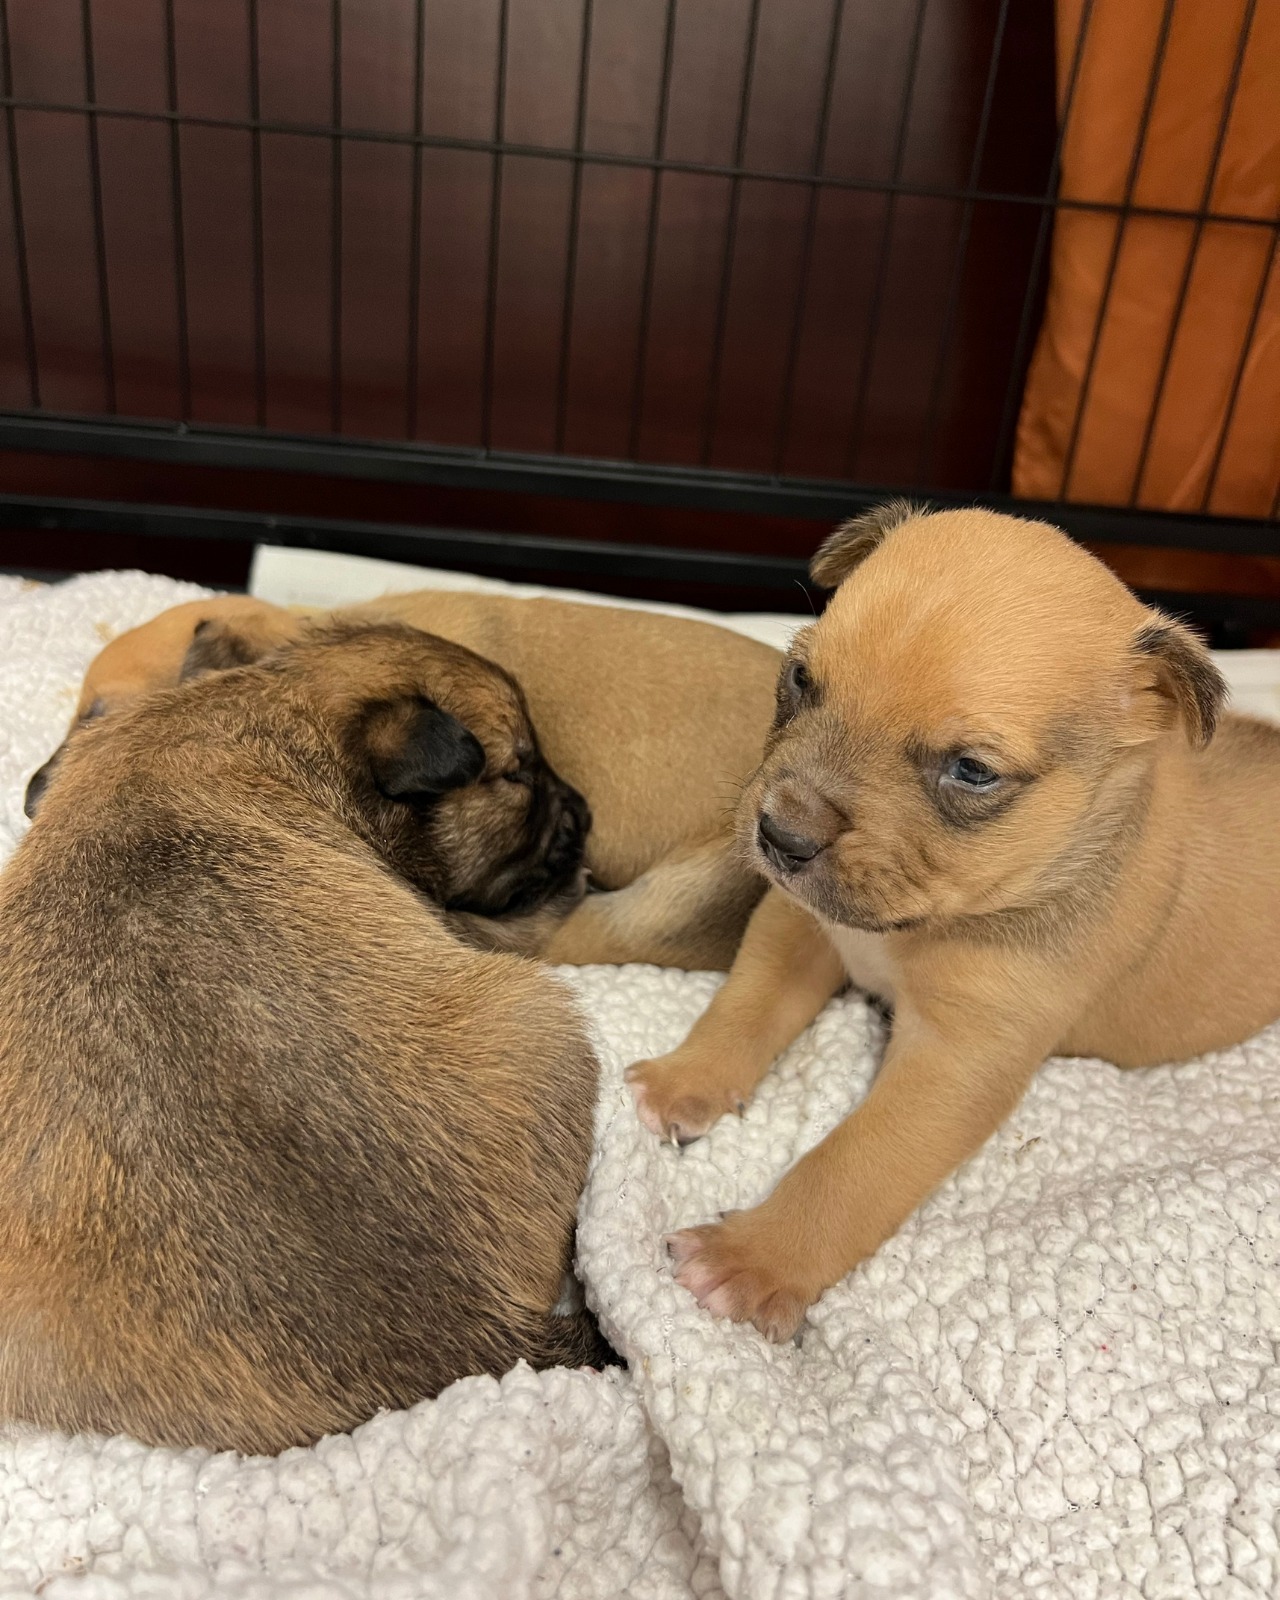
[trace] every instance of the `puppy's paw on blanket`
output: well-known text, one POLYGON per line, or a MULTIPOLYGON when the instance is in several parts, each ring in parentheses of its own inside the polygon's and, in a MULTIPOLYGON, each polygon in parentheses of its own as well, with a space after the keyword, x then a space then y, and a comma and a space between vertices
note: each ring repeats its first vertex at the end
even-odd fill
POLYGON ((676 1265, 675 1277, 709 1313, 739 1322, 750 1321, 772 1342, 781 1343, 793 1338, 809 1307, 825 1287, 806 1278, 793 1250, 774 1237, 763 1207, 750 1211, 729 1213, 720 1223, 684 1230, 668 1237, 666 1243, 676 1265))
POLYGON ((635 1098, 637 1113, 642 1124, 659 1137, 682 1145, 692 1142, 706 1133, 723 1116, 730 1113, 741 1115, 745 1108, 749 1093, 732 1084, 708 1080, 700 1073, 692 1071, 677 1050, 672 1055, 655 1060, 637 1062, 627 1070, 625 1076, 635 1098))

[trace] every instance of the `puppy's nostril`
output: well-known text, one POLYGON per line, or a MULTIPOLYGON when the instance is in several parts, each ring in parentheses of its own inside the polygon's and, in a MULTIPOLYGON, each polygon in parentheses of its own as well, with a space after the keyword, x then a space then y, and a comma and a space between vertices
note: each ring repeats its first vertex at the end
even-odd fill
POLYGON ((826 847, 822 843, 793 832, 780 826, 767 812, 760 816, 758 824, 758 835, 763 850, 778 865, 785 870, 793 871, 818 855, 826 847))

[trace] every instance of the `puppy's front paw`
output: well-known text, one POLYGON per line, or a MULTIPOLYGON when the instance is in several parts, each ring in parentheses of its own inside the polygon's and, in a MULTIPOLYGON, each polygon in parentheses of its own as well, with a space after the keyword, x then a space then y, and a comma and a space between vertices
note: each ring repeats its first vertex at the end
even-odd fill
POLYGON ((773 1342, 784 1342, 794 1335, 808 1308, 826 1285, 806 1274, 794 1248, 774 1236, 762 1207, 750 1211, 729 1213, 721 1223, 685 1230, 668 1237, 667 1244, 676 1265, 675 1280, 691 1292, 705 1310, 735 1321, 750 1321, 773 1342))
POLYGON ((639 1117, 644 1126, 659 1137, 684 1145, 700 1137, 722 1116, 731 1112, 739 1114, 745 1109, 746 1095, 733 1086, 703 1076, 677 1053, 656 1060, 638 1062, 628 1069, 625 1075, 634 1095, 639 1117))

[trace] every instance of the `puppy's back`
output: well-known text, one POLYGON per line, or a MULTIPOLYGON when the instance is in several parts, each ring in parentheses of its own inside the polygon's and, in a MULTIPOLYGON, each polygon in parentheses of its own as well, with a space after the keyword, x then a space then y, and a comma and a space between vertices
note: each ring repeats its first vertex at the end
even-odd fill
POLYGON ((552 1319, 589 1150, 596 1068, 568 998, 550 977, 515 959, 465 951, 326 809, 249 760, 243 775, 227 749, 163 750, 164 782, 153 781, 136 740, 113 768, 98 749, 93 784, 61 778, 0 886, 0 916, 7 933, 0 978, 0 1413, 50 1426, 125 1431, 150 1442, 274 1451, 432 1394, 461 1374, 592 1357, 597 1347, 587 1319, 552 1319), (117 774, 103 800, 103 767, 117 774))

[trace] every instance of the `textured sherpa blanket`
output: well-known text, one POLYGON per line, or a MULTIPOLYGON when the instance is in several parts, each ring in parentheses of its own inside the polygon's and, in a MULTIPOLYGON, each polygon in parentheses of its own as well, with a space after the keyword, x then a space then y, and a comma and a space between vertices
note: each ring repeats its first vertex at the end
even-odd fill
MULTIPOLYGON (((821 1300, 795 1346, 770 1347, 755 1332, 711 1320, 673 1283, 660 1240, 668 1230, 762 1198, 779 1174, 864 1094, 883 1040, 877 1015, 855 996, 834 1002, 769 1076, 751 1108, 681 1153, 641 1130, 620 1077, 628 1061, 673 1046, 715 990, 716 978, 633 968, 571 974, 597 1038, 604 1071, 595 1162, 582 1208, 579 1263, 589 1296, 630 1365, 628 1373, 553 1372, 461 1381, 435 1401, 273 1460, 145 1449, 127 1440, 0 1432, 0 1595, 92 1600, 129 1596, 536 1597, 785 1600, 801 1597, 1179 1600, 1274 1595, 1280 1584, 1280 1030, 1198 1063, 1125 1074, 1103 1063, 1048 1062, 1011 1122, 873 1259, 821 1300)), ((81 670, 106 636, 195 591, 159 579, 107 574, 41 590, 0 579, 0 854, 22 834, 21 785, 61 736, 81 670)))

